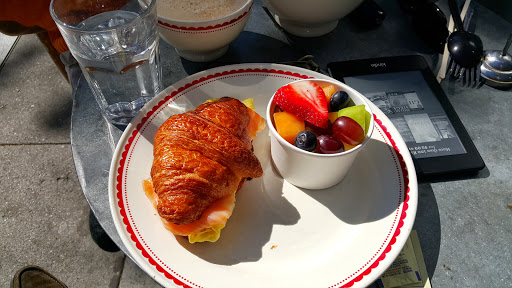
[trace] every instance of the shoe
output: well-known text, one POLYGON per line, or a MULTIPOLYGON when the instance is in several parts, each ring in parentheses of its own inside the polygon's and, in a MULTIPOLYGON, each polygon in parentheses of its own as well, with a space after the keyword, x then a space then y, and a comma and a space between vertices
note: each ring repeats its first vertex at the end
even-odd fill
POLYGON ((26 266, 16 272, 11 284, 11 288, 68 288, 65 284, 43 269, 37 266, 26 266))

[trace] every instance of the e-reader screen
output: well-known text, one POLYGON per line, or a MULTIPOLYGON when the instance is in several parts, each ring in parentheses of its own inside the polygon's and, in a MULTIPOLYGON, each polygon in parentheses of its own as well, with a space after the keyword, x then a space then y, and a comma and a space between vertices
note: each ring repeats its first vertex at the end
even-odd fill
POLYGON ((406 143, 412 156, 416 158, 422 158, 460 154, 465 154, 466 150, 462 144, 453 126, 443 108, 424 79, 420 71, 400 72, 344 77, 345 83, 359 91, 381 110, 392 122, 399 132, 406 143))

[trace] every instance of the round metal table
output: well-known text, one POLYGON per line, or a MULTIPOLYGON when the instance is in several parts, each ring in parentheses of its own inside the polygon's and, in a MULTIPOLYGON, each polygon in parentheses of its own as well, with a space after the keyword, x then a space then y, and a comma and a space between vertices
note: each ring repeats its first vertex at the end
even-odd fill
MULTIPOLYGON (((419 188, 419 203, 415 226, 421 242, 428 273, 435 285, 441 287, 454 287, 463 283, 465 287, 504 287, 512 284, 512 256, 509 250, 512 227, 512 216, 510 212, 512 180, 507 176, 512 167, 508 150, 512 145, 511 137, 512 129, 512 98, 510 92, 498 90, 485 86, 479 89, 464 88, 452 81, 444 80, 441 84, 489 168, 484 170, 479 177, 434 183, 420 183, 419 188)), ((193 63, 180 58, 167 43, 160 41, 164 88, 185 77, 212 67, 237 63, 273 63, 297 60, 305 55, 312 55, 322 71, 329 62, 373 57, 418 54, 423 55, 433 70, 439 69, 440 55, 426 46, 414 33, 410 25, 410 19, 398 8, 398 1, 377 1, 388 14, 382 26, 369 30, 362 30, 346 19, 342 19, 336 29, 327 35, 311 39, 292 37, 291 43, 273 24, 262 9, 260 0, 256 0, 249 23, 244 31, 231 45, 226 55, 216 61, 208 63, 193 63)), ((95 216, 105 231, 123 252, 129 255, 116 230, 109 207, 108 186, 109 169, 112 156, 123 129, 107 123, 103 118, 85 79, 80 77, 75 88, 72 116, 71 142, 76 169, 82 190, 95 216)), ((487 49, 500 49, 506 41, 507 33, 498 31, 512 31, 512 25, 477 3, 473 3, 476 22, 474 30, 482 39, 487 49)), ((439 5, 448 16, 447 3, 440 1, 439 5)))

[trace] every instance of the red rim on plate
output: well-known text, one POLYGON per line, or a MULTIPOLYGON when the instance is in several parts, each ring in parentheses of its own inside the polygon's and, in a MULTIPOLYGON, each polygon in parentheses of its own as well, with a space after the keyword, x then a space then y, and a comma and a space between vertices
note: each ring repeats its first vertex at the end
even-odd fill
MULTIPOLYGON (((118 233, 127 235, 130 240, 121 238, 132 254, 143 255, 138 260, 144 259, 155 270, 145 272, 159 274, 170 282, 159 284, 166 285, 172 282, 176 285, 184 287, 206 287, 199 284, 196 279, 189 279, 175 270, 152 251, 151 244, 146 243, 144 237, 139 231, 136 220, 132 214, 126 191, 127 187, 127 178, 126 173, 133 155, 133 149, 137 144, 149 123, 171 102, 176 100, 193 89, 232 77, 244 77, 248 75, 261 75, 286 79, 285 81, 317 77, 319 74, 302 69, 286 66, 271 64, 260 64, 260 69, 257 64, 247 65, 240 64, 208 70, 191 76, 174 85, 174 91, 166 95, 157 96, 160 100, 151 101, 143 112, 126 130, 118 145, 111 169, 110 182, 110 188, 116 190, 110 192, 111 206, 118 233)), ((398 187, 398 197, 391 226, 387 230, 387 234, 377 250, 371 252, 372 256, 354 270, 344 274, 340 273, 338 280, 325 288, 358 286, 363 284, 367 285, 374 281, 391 263, 400 251, 412 228, 416 211, 417 199, 417 187, 415 175, 409 175, 409 170, 414 171, 408 150, 403 156, 400 147, 404 148, 403 141, 397 132, 389 132, 394 128, 389 120, 379 111, 373 115, 375 119, 375 132, 387 145, 396 171, 398 187)))

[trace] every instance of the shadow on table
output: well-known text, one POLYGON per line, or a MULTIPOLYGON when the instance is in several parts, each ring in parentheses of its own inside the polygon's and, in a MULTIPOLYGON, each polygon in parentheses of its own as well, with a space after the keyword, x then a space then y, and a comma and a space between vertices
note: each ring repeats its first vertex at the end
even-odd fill
POLYGON ((424 258, 427 271, 430 279, 432 279, 437 264, 440 251, 441 231, 441 226, 438 205, 431 185, 427 183, 418 184, 419 199, 418 200, 418 208, 415 223, 413 228, 417 231, 424 258))
POLYGON ((482 170, 475 172, 470 173, 464 172, 455 173, 432 177, 426 177, 417 180, 421 183, 429 184, 427 183, 436 183, 454 181, 460 181, 474 179, 488 178, 490 176, 490 172, 486 165, 482 170))
POLYGON ((441 226, 438 205, 432 188, 431 183, 435 183, 451 181, 461 181, 478 178, 486 178, 490 176, 490 172, 486 166, 485 168, 478 172, 478 173, 466 175, 449 175, 442 177, 438 177, 418 184, 418 188, 419 192, 418 207, 415 224, 413 228, 417 231, 424 257, 425 263, 429 277, 432 278, 436 268, 440 252, 441 232, 441 226))
POLYGON ((190 75, 204 70, 226 65, 244 63, 274 63, 288 61, 295 61, 301 58, 304 54, 299 52, 288 44, 279 40, 257 33, 247 31, 243 31, 230 45, 226 54, 215 61, 202 63, 189 61, 181 58, 181 60, 184 70, 190 75))
POLYGON ((41 113, 37 115, 39 125, 43 125, 47 128, 54 130, 68 130, 71 124, 72 104, 73 100, 63 91, 59 91, 59 101, 56 101, 46 109, 41 113))

